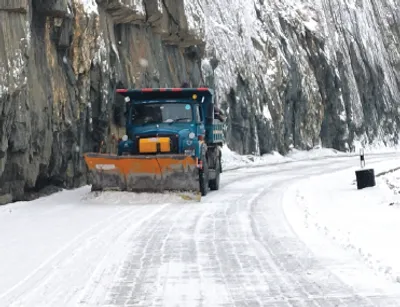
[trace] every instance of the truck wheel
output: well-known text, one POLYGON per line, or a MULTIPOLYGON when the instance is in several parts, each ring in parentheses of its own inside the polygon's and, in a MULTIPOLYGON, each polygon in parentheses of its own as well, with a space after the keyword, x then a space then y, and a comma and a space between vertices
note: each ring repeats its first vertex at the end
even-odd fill
POLYGON ((215 170, 215 179, 211 180, 210 179, 209 186, 212 191, 213 190, 219 190, 220 177, 221 169, 221 164, 219 160, 218 161, 215 170))
POLYGON ((207 162, 206 155, 203 153, 201 157, 201 161, 203 162, 203 169, 199 171, 199 177, 200 187, 200 191, 202 196, 206 196, 208 192, 209 180, 208 164, 207 162))

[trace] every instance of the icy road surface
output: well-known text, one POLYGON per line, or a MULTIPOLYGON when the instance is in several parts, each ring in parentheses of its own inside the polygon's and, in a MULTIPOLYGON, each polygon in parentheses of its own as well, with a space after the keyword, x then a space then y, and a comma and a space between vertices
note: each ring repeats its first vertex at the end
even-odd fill
MULTIPOLYGON (((291 184, 305 177, 354 166, 358 158, 342 157, 243 169, 224 173, 220 191, 211 193, 199 203, 183 201, 175 197, 156 195, 136 195, 124 193, 105 193, 99 196, 88 193, 87 187, 74 191, 65 192, 30 203, 19 203, 0 207, 0 306, 230 306, 355 306, 400 306, 400 284, 392 283, 380 276, 376 276, 357 258, 315 233, 296 224, 296 233, 290 223, 296 221, 295 207, 286 213, 284 202, 285 192, 291 184)), ((382 154, 369 158, 368 163, 397 159, 394 155, 382 154)))

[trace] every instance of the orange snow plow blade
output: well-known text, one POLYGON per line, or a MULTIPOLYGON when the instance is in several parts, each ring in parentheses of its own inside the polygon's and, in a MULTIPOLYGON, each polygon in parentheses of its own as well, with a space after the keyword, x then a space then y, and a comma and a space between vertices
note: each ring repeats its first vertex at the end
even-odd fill
POLYGON ((84 158, 89 170, 90 182, 92 185, 92 191, 113 190, 139 192, 189 191, 194 192, 200 192, 199 177, 197 163, 197 158, 183 155, 165 155, 137 156, 122 156, 94 153, 86 153, 84 158))

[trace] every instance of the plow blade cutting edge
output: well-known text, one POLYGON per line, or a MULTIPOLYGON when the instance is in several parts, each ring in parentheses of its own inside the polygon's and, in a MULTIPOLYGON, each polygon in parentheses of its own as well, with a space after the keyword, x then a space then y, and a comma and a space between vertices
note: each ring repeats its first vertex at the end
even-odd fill
POLYGON ((90 153, 84 156, 87 165, 89 170, 90 182, 92 185, 92 191, 111 190, 139 192, 154 192, 175 191, 200 193, 199 176, 199 172, 197 166, 197 158, 183 155, 163 155, 141 156, 117 156, 104 154, 90 153))

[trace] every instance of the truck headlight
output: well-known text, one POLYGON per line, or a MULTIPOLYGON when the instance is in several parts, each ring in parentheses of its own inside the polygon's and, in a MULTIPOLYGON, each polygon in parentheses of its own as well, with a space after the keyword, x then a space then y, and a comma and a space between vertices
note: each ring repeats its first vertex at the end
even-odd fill
POLYGON ((189 135, 188 135, 190 139, 194 139, 195 137, 195 133, 194 132, 190 132, 189 135))

